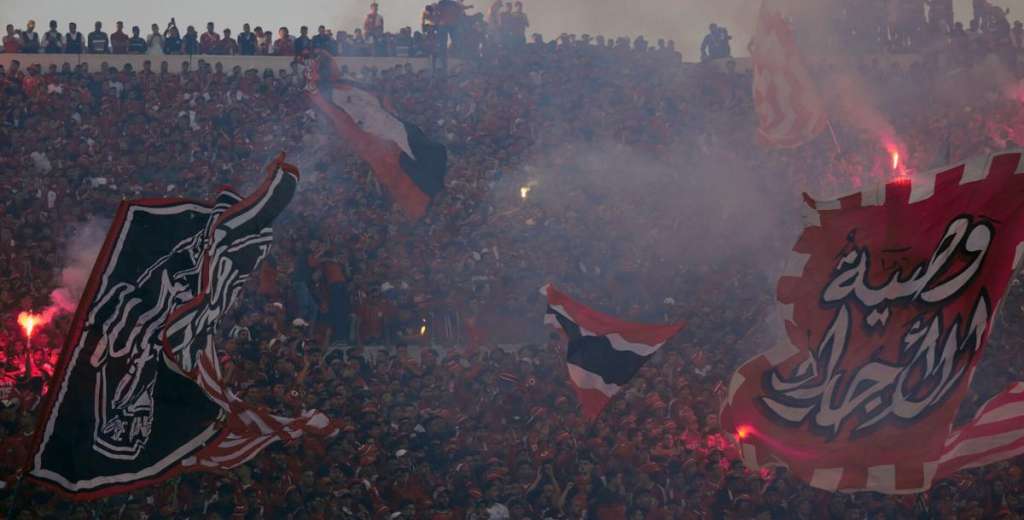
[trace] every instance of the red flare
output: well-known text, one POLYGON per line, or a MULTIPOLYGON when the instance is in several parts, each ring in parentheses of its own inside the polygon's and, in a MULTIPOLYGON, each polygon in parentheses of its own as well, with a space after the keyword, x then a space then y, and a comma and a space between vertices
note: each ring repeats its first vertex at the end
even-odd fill
POLYGON ((900 163, 900 155, 898 151, 893 151, 891 152, 892 162, 892 167, 893 171, 898 170, 900 163))
POLYGON ((18 314, 17 321, 27 338, 31 339, 35 330, 40 327, 44 326, 50 322, 59 310, 56 306, 47 309, 41 313, 34 313, 30 311, 23 311, 18 314))
POLYGON ((741 425, 737 428, 736 435, 739 440, 743 440, 749 436, 753 431, 753 427, 748 425, 741 425))
POLYGON ((20 312, 17 319, 18 323, 22 328, 27 338, 31 338, 34 330, 41 320, 41 315, 34 314, 30 312, 20 312))

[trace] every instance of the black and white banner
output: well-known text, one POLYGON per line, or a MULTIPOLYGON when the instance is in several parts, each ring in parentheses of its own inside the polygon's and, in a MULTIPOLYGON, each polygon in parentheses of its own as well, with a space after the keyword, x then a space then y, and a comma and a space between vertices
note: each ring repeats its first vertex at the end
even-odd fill
POLYGON ((177 199, 151 199, 122 202, 104 243, 70 329, 45 410, 37 429, 29 477, 75 498, 88 499, 120 493, 167 478, 183 470, 180 462, 222 433, 222 421, 227 416, 217 363, 198 363, 203 353, 215 361, 214 335, 225 314, 237 300, 244 285, 270 250, 272 240, 271 223, 289 204, 297 185, 299 171, 283 163, 283 153, 268 169, 268 176, 256 192, 244 199, 226 188, 213 204, 177 199))

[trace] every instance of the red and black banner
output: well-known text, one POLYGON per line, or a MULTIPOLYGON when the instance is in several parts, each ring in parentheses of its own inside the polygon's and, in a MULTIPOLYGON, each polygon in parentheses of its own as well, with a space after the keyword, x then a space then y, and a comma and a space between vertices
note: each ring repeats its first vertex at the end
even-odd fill
POLYGON ((272 222, 288 205, 296 189, 299 170, 283 163, 283 153, 268 168, 267 177, 254 194, 244 198, 225 188, 213 204, 173 198, 124 201, 118 209, 77 310, 36 433, 28 475, 32 479, 73 498, 88 499, 112 495, 160 481, 188 469, 182 462, 211 442, 227 434, 223 421, 243 409, 222 386, 214 341, 219 324, 272 245, 272 222))
POLYGON ((567 366, 570 380, 579 398, 585 415, 591 419, 596 418, 614 395, 620 391, 665 342, 677 334, 684 328, 684 324, 654 325, 627 322, 589 308, 577 302, 550 285, 545 285, 540 292, 547 297, 548 307, 545 321, 550 325, 560 328, 568 339, 567 366))
POLYGON ((353 148, 356 153, 369 164, 380 182, 407 216, 413 219, 422 218, 434 197, 443 191, 447 167, 447 150, 445 146, 428 138, 420 128, 400 119, 386 105, 377 94, 348 82, 334 80, 333 62, 328 58, 312 61, 308 79, 307 94, 312 103, 326 118, 330 126, 339 138, 353 148))
POLYGON ((1021 153, 1000 153, 911 178, 905 178, 834 200, 807 199, 803 230, 776 291, 786 333, 777 347, 743 364, 733 376, 721 414, 721 425, 735 433, 745 464, 751 468, 782 464, 815 487, 831 491, 920 492, 955 471, 1004 459, 1024 452, 1024 385, 1013 385, 983 406, 974 421, 956 430, 953 423, 982 355, 1002 300, 1024 254, 1024 161, 1021 153))

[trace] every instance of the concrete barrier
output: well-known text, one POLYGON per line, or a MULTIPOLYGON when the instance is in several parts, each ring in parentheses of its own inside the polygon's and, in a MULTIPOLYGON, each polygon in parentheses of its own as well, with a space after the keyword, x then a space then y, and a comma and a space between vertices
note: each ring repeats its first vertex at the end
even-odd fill
MULTIPOLYGON (((23 69, 31 65, 40 65, 44 72, 52 65, 56 65, 58 69, 67 63, 74 67, 81 63, 87 63, 90 71, 96 72, 104 62, 110 67, 120 68, 129 63, 136 70, 141 70, 144 61, 151 61, 153 71, 159 71, 162 62, 167 62, 170 71, 176 73, 181 71, 183 63, 189 63, 190 69, 195 70, 201 60, 213 66, 219 62, 227 72, 239 65, 243 70, 254 68, 261 71, 268 68, 274 70, 289 69, 295 58, 286 56, 229 56, 207 55, 161 55, 83 54, 0 54, 0 65, 8 68, 12 60, 18 60, 23 69)), ((335 62, 340 66, 347 66, 350 71, 356 72, 366 67, 381 70, 409 64, 416 71, 430 68, 430 58, 370 57, 336 57, 335 62)))

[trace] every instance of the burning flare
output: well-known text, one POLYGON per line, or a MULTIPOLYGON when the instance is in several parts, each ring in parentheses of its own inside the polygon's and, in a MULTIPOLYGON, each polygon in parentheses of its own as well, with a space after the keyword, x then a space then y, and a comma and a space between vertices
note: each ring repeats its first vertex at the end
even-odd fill
POLYGON ((57 306, 53 306, 38 314, 28 311, 19 312, 17 319, 18 324, 22 327, 23 331, 27 338, 31 339, 36 328, 46 325, 52 320, 59 310, 57 306))
POLYGON ((520 194, 522 199, 527 199, 528 195, 532 188, 528 185, 520 187, 520 194))
POLYGON ((20 312, 17 319, 18 323, 22 328, 27 338, 31 338, 36 327, 41 322, 42 316, 28 312, 20 312))
POLYGON ((898 170, 900 163, 900 153, 895 150, 891 152, 892 162, 892 168, 894 171, 898 170))

